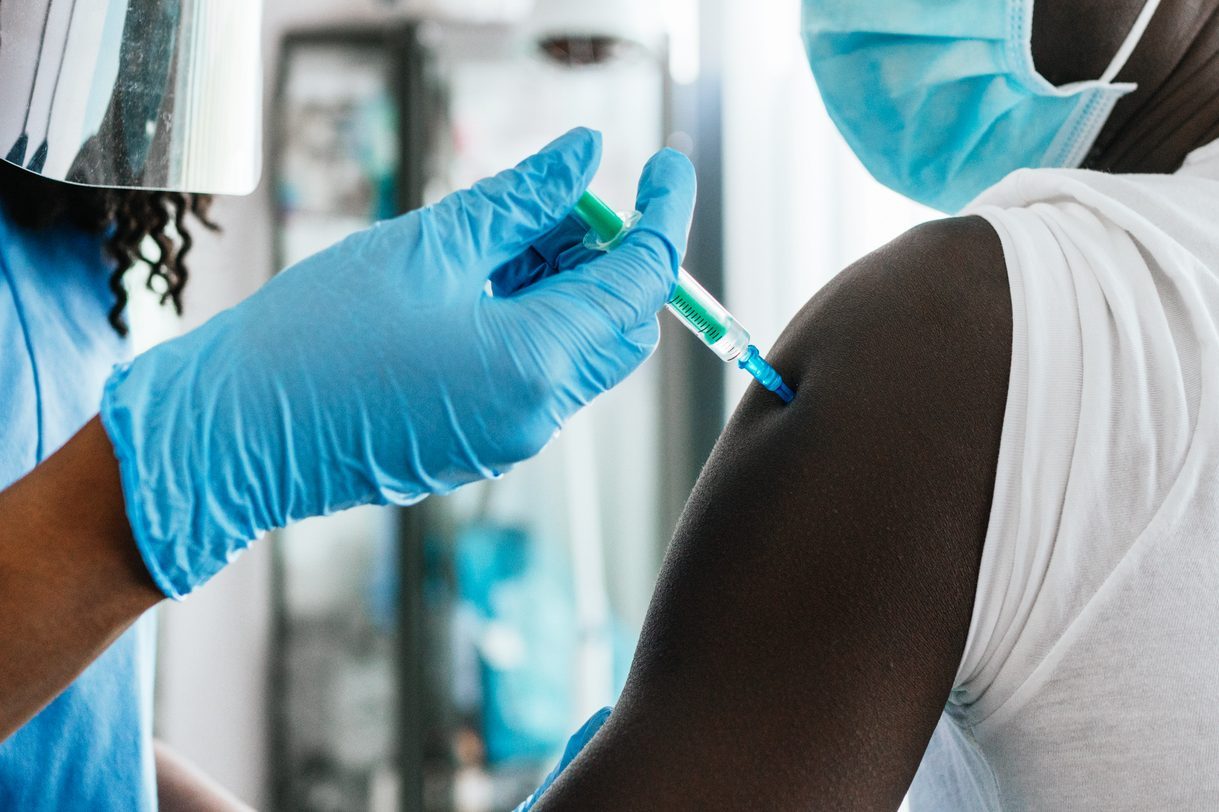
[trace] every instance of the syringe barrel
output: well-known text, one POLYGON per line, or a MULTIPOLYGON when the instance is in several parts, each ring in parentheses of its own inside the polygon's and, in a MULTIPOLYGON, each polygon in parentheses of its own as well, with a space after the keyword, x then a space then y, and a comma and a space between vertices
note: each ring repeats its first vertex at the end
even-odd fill
POLYGON ((717 355, 726 362, 733 362, 746 351, 750 344, 750 335, 716 299, 690 274, 684 268, 680 270, 677 287, 666 306, 717 355))
MULTIPOLYGON (((683 268, 680 272, 678 284, 667 305, 670 310, 717 355, 726 362, 736 361, 750 346, 750 335, 716 299, 683 268)), ((618 214, 603 201, 590 192, 586 192, 577 203, 574 212, 590 229, 586 244, 592 250, 611 251, 639 221, 639 213, 623 216, 618 214)))

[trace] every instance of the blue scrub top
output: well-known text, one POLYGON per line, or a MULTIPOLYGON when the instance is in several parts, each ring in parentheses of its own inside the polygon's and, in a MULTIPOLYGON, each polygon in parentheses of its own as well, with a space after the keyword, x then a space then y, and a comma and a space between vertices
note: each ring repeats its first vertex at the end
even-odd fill
MULTIPOLYGON (((109 269, 101 251, 101 238, 64 229, 29 232, 17 229, 0 208, 0 489, 6 488, 58 449, 98 411, 103 385, 113 364, 128 356, 128 346, 109 325, 107 314, 113 298, 107 287, 109 269)), ((123 635, 66 690, 44 710, 0 746, 0 810, 155 810, 156 800, 151 728, 155 629, 151 612, 123 635)))

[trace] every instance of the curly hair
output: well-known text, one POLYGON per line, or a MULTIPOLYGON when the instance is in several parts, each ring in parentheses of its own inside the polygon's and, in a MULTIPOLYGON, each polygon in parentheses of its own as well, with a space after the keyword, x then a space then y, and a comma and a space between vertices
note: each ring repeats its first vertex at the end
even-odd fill
POLYGON ((104 257, 112 267, 108 282, 115 300, 109 314, 109 322, 120 335, 126 335, 129 329, 123 315, 129 299, 123 279, 138 264, 143 263, 149 270, 144 283, 149 290, 159 290, 161 305, 170 304, 180 316, 182 309, 182 296, 189 274, 185 259, 194 243, 187 221, 192 218, 209 230, 216 231, 219 227, 208 217, 212 196, 164 192, 88 188, 49 180, 0 161, 0 200, 8 216, 17 226, 33 230, 65 225, 96 234, 106 234, 104 257), (149 256, 143 252, 148 238, 156 247, 155 255, 149 256))

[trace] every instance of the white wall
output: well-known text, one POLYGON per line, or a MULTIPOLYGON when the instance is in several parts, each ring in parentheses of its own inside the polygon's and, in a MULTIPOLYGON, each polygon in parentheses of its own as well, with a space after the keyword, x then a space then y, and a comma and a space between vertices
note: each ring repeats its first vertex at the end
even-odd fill
MULTIPOLYGON (((832 124, 822 104, 805 57, 800 26, 800 0, 768 0, 760 3, 714 0, 723 4, 726 36, 723 44, 725 133, 726 304, 749 330, 760 348, 767 350, 794 314, 821 287, 846 266, 915 225, 940 215, 883 187, 866 172, 832 124)), ((734 404, 749 382, 745 375, 729 375, 729 402, 734 404)))

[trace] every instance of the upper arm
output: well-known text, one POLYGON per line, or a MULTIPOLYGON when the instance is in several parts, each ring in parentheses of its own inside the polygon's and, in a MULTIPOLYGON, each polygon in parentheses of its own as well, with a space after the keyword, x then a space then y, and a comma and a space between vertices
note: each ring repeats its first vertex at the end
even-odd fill
POLYGON ((1010 366, 1011 304, 999 237, 978 217, 923 225, 847 270, 807 305, 790 325, 770 358, 799 393, 790 407, 754 386, 742 402, 699 479, 670 548, 624 693, 607 726, 543 798, 540 808, 897 808, 947 700, 966 641, 994 483, 1010 366))

